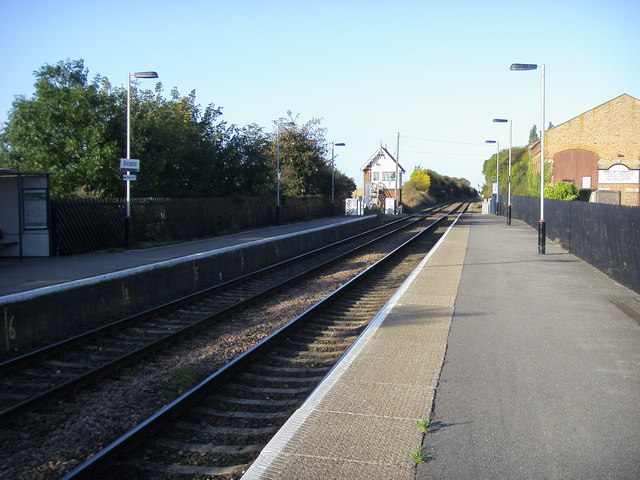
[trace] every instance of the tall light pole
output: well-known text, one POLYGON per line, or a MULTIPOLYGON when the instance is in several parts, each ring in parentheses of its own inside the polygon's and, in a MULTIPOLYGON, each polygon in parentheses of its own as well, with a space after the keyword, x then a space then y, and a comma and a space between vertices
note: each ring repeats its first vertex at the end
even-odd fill
POLYGON ((395 157, 395 186, 394 197, 395 195, 394 215, 401 213, 400 208, 400 204, 401 198, 399 195, 399 187, 402 188, 402 185, 399 185, 400 180, 399 179, 399 158, 400 136, 400 131, 397 134, 396 159, 395 157))
POLYGON ((495 118, 497 119, 493 119, 493 122, 500 123, 509 123, 509 148, 508 171, 508 202, 507 221, 507 225, 511 225, 512 204, 511 203, 511 175, 512 153, 512 121, 505 119, 499 119, 495 118))
POLYGON ((495 214, 499 216, 500 194, 500 187, 499 164, 499 141, 493 140, 486 140, 485 143, 490 144, 496 144, 497 148, 496 159, 496 176, 497 190, 496 199, 495 214))
POLYGON ((544 217, 544 163, 545 159, 544 152, 545 111, 545 65, 529 64, 523 64, 515 63, 511 65, 510 70, 519 71, 535 70, 540 66, 541 74, 541 109, 540 150, 540 218, 538 226, 538 254, 545 254, 546 228, 546 223, 544 217))
POLYGON ((276 175, 277 179, 276 198, 276 225, 279 225, 280 217, 280 165, 279 142, 280 130, 284 127, 291 127, 295 126, 295 122, 277 122, 276 143, 276 175))
MULTIPOLYGON (((128 73, 127 93, 126 137, 126 158, 131 159, 130 144, 131 135, 130 130, 130 103, 131 81, 132 74, 135 78, 148 79, 158 78, 157 72, 153 71, 128 73)), ((130 222, 131 217, 130 190, 130 181, 129 179, 130 171, 127 171, 126 190, 126 207, 125 230, 125 244, 128 248, 129 244, 130 222)))
POLYGON ((341 142, 337 142, 333 141, 332 144, 332 148, 331 167, 332 171, 331 182, 331 206, 330 213, 332 217, 334 213, 334 203, 335 181, 335 174, 334 159, 335 161, 334 150, 335 146, 345 146, 346 144, 341 142))

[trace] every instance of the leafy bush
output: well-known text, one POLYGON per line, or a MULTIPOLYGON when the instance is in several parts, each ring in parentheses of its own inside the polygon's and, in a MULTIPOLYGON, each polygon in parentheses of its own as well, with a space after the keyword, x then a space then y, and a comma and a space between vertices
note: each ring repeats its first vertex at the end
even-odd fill
POLYGON ((570 183, 564 182, 559 182, 554 185, 546 186, 545 191, 545 197, 551 199, 564 200, 569 201, 577 199, 579 195, 579 189, 574 185, 570 183))

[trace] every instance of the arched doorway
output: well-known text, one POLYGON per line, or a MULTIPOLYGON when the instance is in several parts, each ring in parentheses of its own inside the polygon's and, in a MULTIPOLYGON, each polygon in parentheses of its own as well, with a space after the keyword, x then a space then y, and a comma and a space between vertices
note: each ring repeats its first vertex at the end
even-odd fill
POLYGON ((580 149, 569 149, 558 152, 554 156, 554 162, 552 180, 553 183, 562 182, 572 183, 580 189, 580 200, 588 200, 593 190, 597 189, 598 161, 598 157, 596 153, 591 151, 580 149))

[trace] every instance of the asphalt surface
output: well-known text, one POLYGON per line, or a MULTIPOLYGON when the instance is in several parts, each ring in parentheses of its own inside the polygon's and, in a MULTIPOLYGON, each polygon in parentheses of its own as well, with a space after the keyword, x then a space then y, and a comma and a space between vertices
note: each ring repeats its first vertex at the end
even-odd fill
POLYGON ((431 428, 423 444, 430 460, 417 466, 416 479, 584 479, 599 478, 640 479, 640 325, 612 303, 620 300, 637 302, 637 295, 548 241, 546 255, 537 254, 537 232, 519 221, 508 227, 502 217, 474 215, 466 218, 462 224, 471 225, 468 247, 455 306, 445 359, 436 393, 431 428))

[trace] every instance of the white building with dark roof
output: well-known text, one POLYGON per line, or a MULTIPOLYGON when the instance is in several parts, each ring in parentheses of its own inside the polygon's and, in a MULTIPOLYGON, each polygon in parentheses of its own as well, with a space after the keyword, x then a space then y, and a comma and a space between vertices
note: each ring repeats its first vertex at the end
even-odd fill
POLYGON ((364 173, 364 192, 365 206, 368 208, 377 208, 389 210, 389 204, 401 205, 402 201, 402 177, 405 171, 392 155, 382 145, 367 161, 361 168, 364 173))

